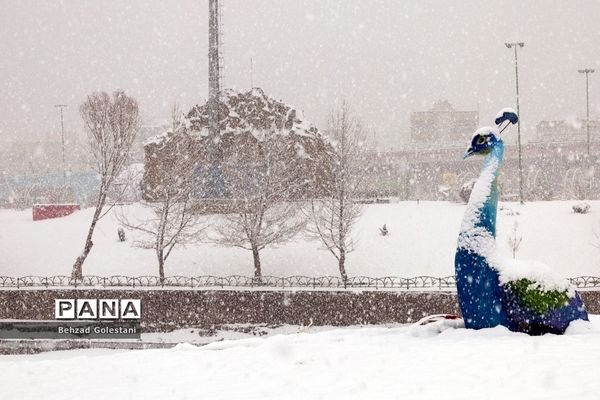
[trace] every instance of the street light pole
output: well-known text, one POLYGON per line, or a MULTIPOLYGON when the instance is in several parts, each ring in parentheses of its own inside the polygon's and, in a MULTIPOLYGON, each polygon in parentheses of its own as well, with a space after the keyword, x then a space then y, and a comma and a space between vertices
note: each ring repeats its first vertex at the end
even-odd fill
POLYGON ((525 43, 523 42, 513 42, 504 44, 508 49, 514 48, 515 69, 516 80, 516 103, 518 119, 517 126, 518 157, 519 183, 519 195, 520 203, 524 205, 523 186, 523 179, 522 156, 521 133, 520 126, 521 122, 521 118, 519 100, 519 92, 518 69, 518 53, 517 49, 524 47, 525 43))
POLYGON ((595 70, 586 68, 587 69, 581 69, 577 72, 585 74, 586 84, 586 122, 587 144, 587 154, 589 159, 591 155, 591 137, 589 125, 590 118, 589 115, 589 74, 595 72, 595 70))
POLYGON ((588 193, 587 199, 591 195, 592 189, 592 184, 593 174, 591 156, 591 138, 589 122, 590 121, 589 112, 589 74, 595 72, 595 70, 587 68, 585 69, 578 70, 579 73, 585 74, 586 82, 586 123, 587 145, 587 161, 589 182, 588 193))
POLYGON ((62 157, 63 177, 66 182, 66 172, 65 151, 65 147, 64 130, 64 126, 63 109, 67 107, 67 105, 61 104, 57 104, 59 105, 55 105, 55 107, 60 109, 61 127, 61 133, 62 153, 62 157))

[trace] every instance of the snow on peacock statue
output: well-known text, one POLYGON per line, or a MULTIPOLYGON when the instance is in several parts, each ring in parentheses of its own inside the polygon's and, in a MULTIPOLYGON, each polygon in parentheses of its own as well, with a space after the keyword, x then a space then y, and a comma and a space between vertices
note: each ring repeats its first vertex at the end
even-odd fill
POLYGON ((564 279, 555 277, 547 266, 539 263, 521 262, 499 256, 496 246, 496 225, 498 194, 497 178, 503 159, 504 147, 499 128, 506 122, 503 129, 519 120, 515 111, 507 108, 500 111, 495 122, 497 126, 480 128, 474 134, 465 156, 480 155, 484 156, 482 171, 472 190, 460 230, 455 258, 456 283, 460 307, 466 328, 478 329, 502 325, 513 331, 537 335, 548 333, 563 334, 570 322, 578 319, 589 320, 581 296, 564 279))

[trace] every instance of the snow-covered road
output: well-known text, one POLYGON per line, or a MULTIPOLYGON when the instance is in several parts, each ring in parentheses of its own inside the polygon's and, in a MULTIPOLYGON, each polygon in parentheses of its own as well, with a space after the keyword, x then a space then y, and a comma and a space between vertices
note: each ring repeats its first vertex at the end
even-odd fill
POLYGON ((184 344, 168 350, 120 351, 90 350, 50 353, 31 356, 0 356, 0 395, 7 399, 203 399, 459 399, 598 399, 600 395, 600 316, 593 316, 592 323, 572 325, 567 335, 534 337, 509 332, 503 328, 481 330, 448 329, 438 335, 433 325, 422 327, 375 327, 351 328, 216 342, 203 347, 184 344))

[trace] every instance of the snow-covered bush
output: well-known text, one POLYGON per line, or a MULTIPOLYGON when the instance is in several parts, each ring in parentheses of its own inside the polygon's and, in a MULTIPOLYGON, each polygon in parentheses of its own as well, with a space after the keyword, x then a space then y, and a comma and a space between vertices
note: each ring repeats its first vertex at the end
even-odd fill
POLYGON ((389 232, 385 223, 380 229, 379 227, 380 234, 383 236, 387 236, 389 232))
POLYGON ((126 239, 125 230, 121 227, 120 226, 117 230, 118 238, 120 242, 124 242, 126 239))
POLYGON ((589 203, 583 202, 579 203, 578 203, 572 206, 573 211, 576 213, 582 214, 586 214, 589 212, 590 208, 591 207, 589 203))

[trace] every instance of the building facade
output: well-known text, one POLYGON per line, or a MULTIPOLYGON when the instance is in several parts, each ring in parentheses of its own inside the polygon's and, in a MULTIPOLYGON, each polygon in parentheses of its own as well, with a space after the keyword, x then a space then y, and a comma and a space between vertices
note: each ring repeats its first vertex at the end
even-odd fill
MULTIPOLYGON (((586 120, 578 119, 570 121, 540 121, 536 127, 536 137, 537 141, 560 143, 580 143, 587 142, 587 133, 586 120)), ((589 127, 591 142, 600 142, 600 121, 596 120, 589 120, 589 127)))
POLYGON ((411 113, 411 132, 410 136, 413 143, 421 146, 429 144, 446 144, 453 146, 458 144, 463 145, 470 136, 478 127, 479 119, 477 111, 457 111, 450 102, 446 100, 442 100, 434 103, 432 108, 427 111, 420 111, 411 113))
MULTIPOLYGON (((448 200, 459 201, 458 192, 463 184, 478 177, 482 167, 482 157, 472 157, 463 161, 464 146, 452 148, 439 148, 370 153, 370 162, 376 167, 369 169, 368 186, 364 197, 397 197, 402 200, 448 200)), ((596 199, 600 198, 600 142, 591 142, 591 157, 587 157, 587 143, 575 143, 531 142, 522 146, 525 200, 555 200, 596 199)), ((505 143, 505 158, 500 174, 499 182, 502 200, 510 201, 518 200, 518 151, 515 143, 505 143)))

